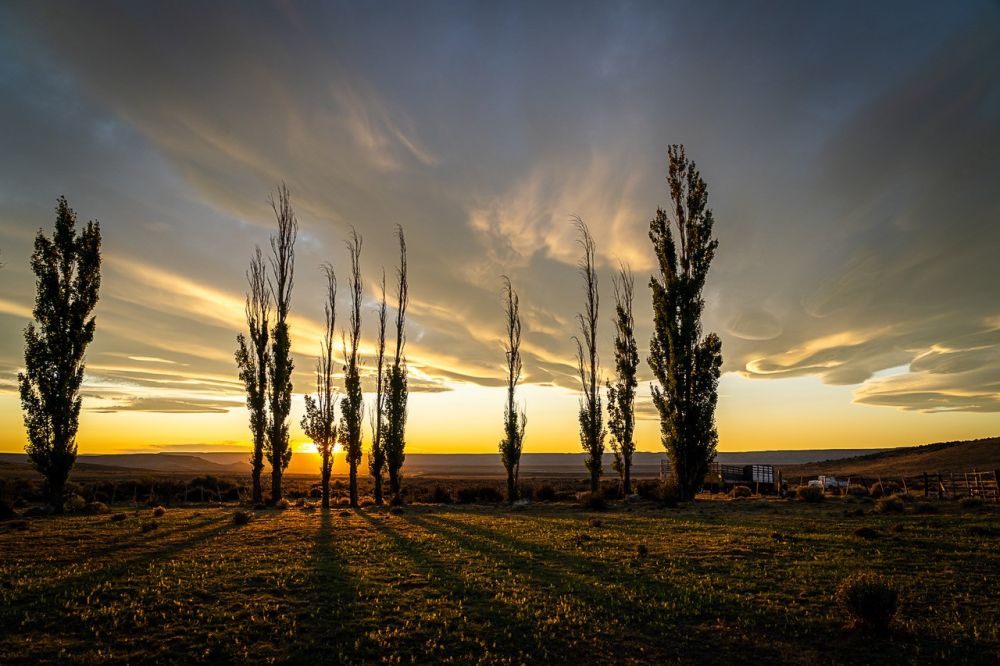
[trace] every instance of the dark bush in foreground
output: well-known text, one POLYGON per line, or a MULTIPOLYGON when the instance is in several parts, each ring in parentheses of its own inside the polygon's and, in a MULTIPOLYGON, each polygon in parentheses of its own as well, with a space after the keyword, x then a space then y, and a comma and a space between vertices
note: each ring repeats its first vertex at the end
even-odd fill
POLYGON ((797 498, 802 501, 813 503, 818 503, 824 501, 825 496, 821 487, 817 486, 802 485, 797 487, 797 498))
POLYGON ((913 508, 914 513, 921 514, 933 514, 938 512, 938 506, 930 502, 922 501, 915 504, 913 508))
POLYGON ((245 525, 249 523, 253 520, 254 516, 253 512, 241 510, 237 510, 233 515, 233 523, 237 525, 245 525))
POLYGON ((66 499, 64 503, 64 510, 68 513, 83 513, 87 503, 83 497, 77 494, 73 494, 66 499))
POLYGON ((158 523, 154 520, 146 520, 140 525, 141 532, 145 533, 149 532, 158 528, 158 523))
POLYGON ((535 489, 534 496, 534 501, 539 502, 550 502, 555 500, 557 493, 553 486, 545 484, 535 489))
POLYGON ((156 517, 161 517, 165 515, 165 508, 161 506, 158 506, 153 509, 153 516, 156 517))
POLYGON ((903 501, 896 496, 881 497, 876 503, 874 509, 875 512, 885 514, 899 514, 905 512, 905 507, 903 501))
POLYGON ((501 493, 497 488, 490 486, 473 487, 461 487, 457 493, 457 498, 458 502, 463 504, 484 503, 497 503, 503 501, 503 497, 501 493))
POLYGON ((747 498, 752 496, 752 490, 748 487, 744 485, 738 485, 733 487, 729 494, 733 498, 747 498))
POLYGON ((883 633, 887 631, 898 608, 898 593, 884 577, 874 573, 863 572, 852 575, 842 582, 837 591, 837 600, 850 616, 854 626, 879 633, 883 633))
POLYGON ((0 520, 8 520, 15 517, 15 513, 13 505, 5 500, 0 500, 0 520))
POLYGON ((671 508, 676 507, 680 500, 680 494, 677 485, 672 481, 663 481, 657 485, 654 499, 662 504, 666 507, 671 508))
POLYGON ((102 502, 88 502, 84 508, 84 513, 91 515, 95 515, 106 514, 110 512, 110 510, 108 506, 102 502))
POLYGON ((126 520, 127 516, 124 512, 120 512, 112 515, 110 519, 113 522, 117 522, 126 520))
POLYGON ((440 504, 451 504, 453 500, 452 496, 448 489, 440 485, 436 485, 433 490, 430 497, 431 503, 440 504))
POLYGON ((858 484, 851 484, 847 489, 847 495, 853 497, 868 497, 870 494, 868 489, 866 486, 858 484))
POLYGON ((604 495, 600 492, 596 492, 592 493, 585 493, 580 496, 580 505, 587 510, 594 510, 598 511, 606 509, 607 505, 604 495))

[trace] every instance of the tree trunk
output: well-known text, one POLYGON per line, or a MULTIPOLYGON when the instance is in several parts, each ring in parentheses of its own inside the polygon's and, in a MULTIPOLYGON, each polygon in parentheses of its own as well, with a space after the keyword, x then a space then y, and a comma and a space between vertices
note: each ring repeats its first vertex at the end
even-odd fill
POLYGON ((591 470, 591 492, 596 494, 599 490, 599 480, 600 476, 597 470, 591 470))
POLYGON ((357 464, 352 461, 350 465, 350 478, 349 482, 350 502, 350 506, 353 508, 358 508, 357 468, 357 464))
POLYGON ((252 469, 252 503, 254 505, 263 503, 263 499, 261 483, 261 475, 262 469, 258 468, 252 469))
POLYGON ((518 499, 517 495, 516 484, 513 470, 512 468, 507 470, 507 491, 508 503, 512 503, 518 499))
POLYGON ((281 484, 282 476, 280 468, 276 466, 272 470, 272 480, 271 499, 271 503, 276 505, 282 498, 282 491, 281 484))
POLYGON ((389 469, 389 483, 391 499, 391 503, 395 505, 401 504, 401 498, 399 474, 398 470, 389 469))
POLYGON ((324 453, 324 458, 322 472, 322 509, 330 509, 330 493, 329 489, 330 483, 330 467, 328 461, 328 453, 324 453))
POLYGON ((631 482, 630 469, 631 465, 629 460, 625 465, 624 469, 623 482, 623 490, 625 497, 627 497, 632 494, 631 482))
POLYGON ((54 509, 54 513, 58 515, 63 514, 64 510, 65 478, 56 478, 54 479, 49 479, 50 501, 54 509))
POLYGON ((383 504, 382 477, 381 473, 374 476, 374 485, 373 489, 374 499, 375 504, 380 506, 383 504))

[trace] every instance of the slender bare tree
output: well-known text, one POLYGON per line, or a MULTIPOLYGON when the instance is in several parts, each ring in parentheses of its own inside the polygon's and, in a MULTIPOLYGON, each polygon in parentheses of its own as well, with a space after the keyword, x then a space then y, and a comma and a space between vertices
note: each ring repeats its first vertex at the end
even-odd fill
POLYGON ((386 387, 386 427, 384 443, 392 502, 398 505, 401 501, 401 477, 400 473, 405 457, 405 429, 407 414, 408 385, 405 352, 405 315, 408 302, 408 284, 405 237, 401 226, 397 226, 396 234, 400 245, 400 264, 397 270, 397 308, 395 324, 396 332, 396 340, 395 353, 392 366, 387 370, 386 387))
POLYGON ((271 312, 271 295, 268 287, 265 264, 259 246, 251 260, 247 276, 249 290, 246 295, 245 311, 249 332, 249 343, 242 331, 237 338, 238 345, 235 355, 240 377, 246 389, 250 427, 253 439, 253 448, 250 459, 252 482, 252 503, 258 504, 263 502, 261 477, 264 466, 264 452, 268 423, 267 397, 268 393, 269 335, 269 320, 271 312))
POLYGON ((293 360, 291 356, 291 344, 288 320, 294 276, 294 248, 298 227, 287 186, 283 182, 278 189, 277 199, 269 195, 268 200, 276 217, 277 231, 270 239, 272 254, 270 261, 271 269, 269 284, 275 306, 275 322, 271 335, 271 352, 268 364, 268 398, 270 414, 265 449, 265 454, 272 468, 272 482, 271 503, 278 503, 282 497, 282 475, 290 460, 292 453, 289 441, 288 417, 291 409, 293 360))
POLYGON ((333 345, 335 333, 337 282, 333 267, 329 264, 324 264, 323 270, 327 279, 327 300, 325 304, 325 332, 316 366, 316 396, 305 395, 305 413, 301 422, 304 433, 314 442, 321 459, 322 507, 327 510, 330 506, 330 480, 333 464, 335 444, 337 440, 338 428, 335 415, 337 398, 333 382, 333 345))
POLYGON ((384 369, 386 330, 387 313, 385 272, 383 269, 381 287, 381 297, 378 313, 378 320, 379 328, 376 349, 376 389, 374 409, 371 414, 372 443, 369 459, 369 469, 373 479, 373 494, 376 505, 382 505, 384 501, 383 494, 383 480, 386 464, 386 458, 384 445, 385 429, 385 384, 383 375, 384 369))
POLYGON ((614 469, 619 473, 624 494, 632 494, 631 479, 632 456, 635 450, 634 433, 635 422, 634 405, 637 386, 637 372, 639 357, 634 331, 633 303, 634 287, 634 277, 629 266, 623 263, 612 280, 616 308, 614 345, 615 351, 616 379, 614 383, 607 382, 608 402, 608 426, 611 436, 611 445, 615 456, 614 469))
POLYGON ((515 401, 515 390, 522 371, 522 362, 520 353, 521 331, 521 323, 519 315, 519 300, 508 276, 502 275, 505 306, 506 339, 504 345, 507 374, 507 396, 504 415, 504 436, 499 445, 500 453, 507 475, 508 502, 512 503, 517 499, 517 485, 520 460, 526 425, 526 416, 524 410, 518 410, 515 401))
POLYGON ((360 263, 362 244, 362 237, 352 228, 350 238, 346 243, 351 261, 351 272, 349 282, 351 301, 349 328, 349 345, 347 338, 343 342, 345 377, 345 396, 342 408, 342 424, 340 432, 349 468, 349 483, 350 503, 352 507, 358 507, 357 469, 362 459, 362 447, 364 407, 360 376, 359 350, 361 330, 361 311, 362 289, 360 263))
POLYGON ((577 315, 583 340, 576 336, 572 337, 577 347, 578 370, 583 393, 580 403, 579 421, 582 447, 587 456, 585 464, 590 474, 591 492, 598 492, 601 473, 605 431, 602 422, 602 410, 598 376, 600 371, 596 344, 599 305, 598 282, 595 265, 595 243, 587 225, 578 217, 573 220, 580 235, 578 241, 585 254, 578 265, 585 284, 585 310, 577 315))

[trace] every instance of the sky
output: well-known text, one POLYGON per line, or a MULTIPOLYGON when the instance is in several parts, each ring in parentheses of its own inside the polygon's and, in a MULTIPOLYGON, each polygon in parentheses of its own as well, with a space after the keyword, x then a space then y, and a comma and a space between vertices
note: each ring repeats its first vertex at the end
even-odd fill
MULTIPOLYGON (((264 3, 6 2, 0 5, 0 378, 0 451, 22 451, 25 440, 15 383, 35 290, 28 262, 37 229, 52 229, 56 197, 64 194, 81 219, 101 221, 104 264, 95 340, 88 351, 79 452, 248 450, 247 413, 232 354, 243 323, 244 274, 255 245, 266 247, 274 222, 267 195, 286 182, 300 223, 291 322, 295 363, 292 441, 299 451, 310 448, 298 425, 322 333, 325 281, 319 267, 328 260, 347 283, 346 237, 353 226, 363 238, 365 390, 370 391, 377 286, 384 268, 392 284, 397 258, 395 225, 407 233, 411 304, 408 317, 410 382, 409 452, 495 452, 502 433, 504 364, 501 275, 509 274, 523 306, 525 382, 517 393, 529 416, 524 452, 578 451, 578 383, 572 338, 584 295, 572 215, 585 219, 596 238, 601 309, 599 350, 604 376, 613 372, 611 275, 621 260, 636 272, 637 339, 644 360, 652 331, 648 279, 656 269, 647 232, 657 207, 670 203, 665 181, 667 145, 683 143, 708 184, 719 247, 705 290, 704 328, 722 336, 724 362, 717 415, 721 450, 882 447, 998 435, 1000 421, 1000 3, 970 2, 464 2, 264 3)), ((640 366, 638 449, 661 451, 647 365, 640 366)), ((342 288, 338 322, 347 323, 347 290, 342 288)))

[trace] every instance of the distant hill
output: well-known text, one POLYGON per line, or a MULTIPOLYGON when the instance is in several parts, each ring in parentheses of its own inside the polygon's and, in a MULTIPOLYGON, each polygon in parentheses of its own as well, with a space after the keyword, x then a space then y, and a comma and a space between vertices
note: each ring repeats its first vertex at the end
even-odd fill
POLYGON ((781 465, 782 472, 787 478, 825 474, 845 476, 905 476, 918 475, 924 472, 964 472, 977 469, 982 471, 1000 469, 1000 437, 966 441, 956 441, 936 443, 918 446, 896 448, 859 456, 795 465, 781 465))

